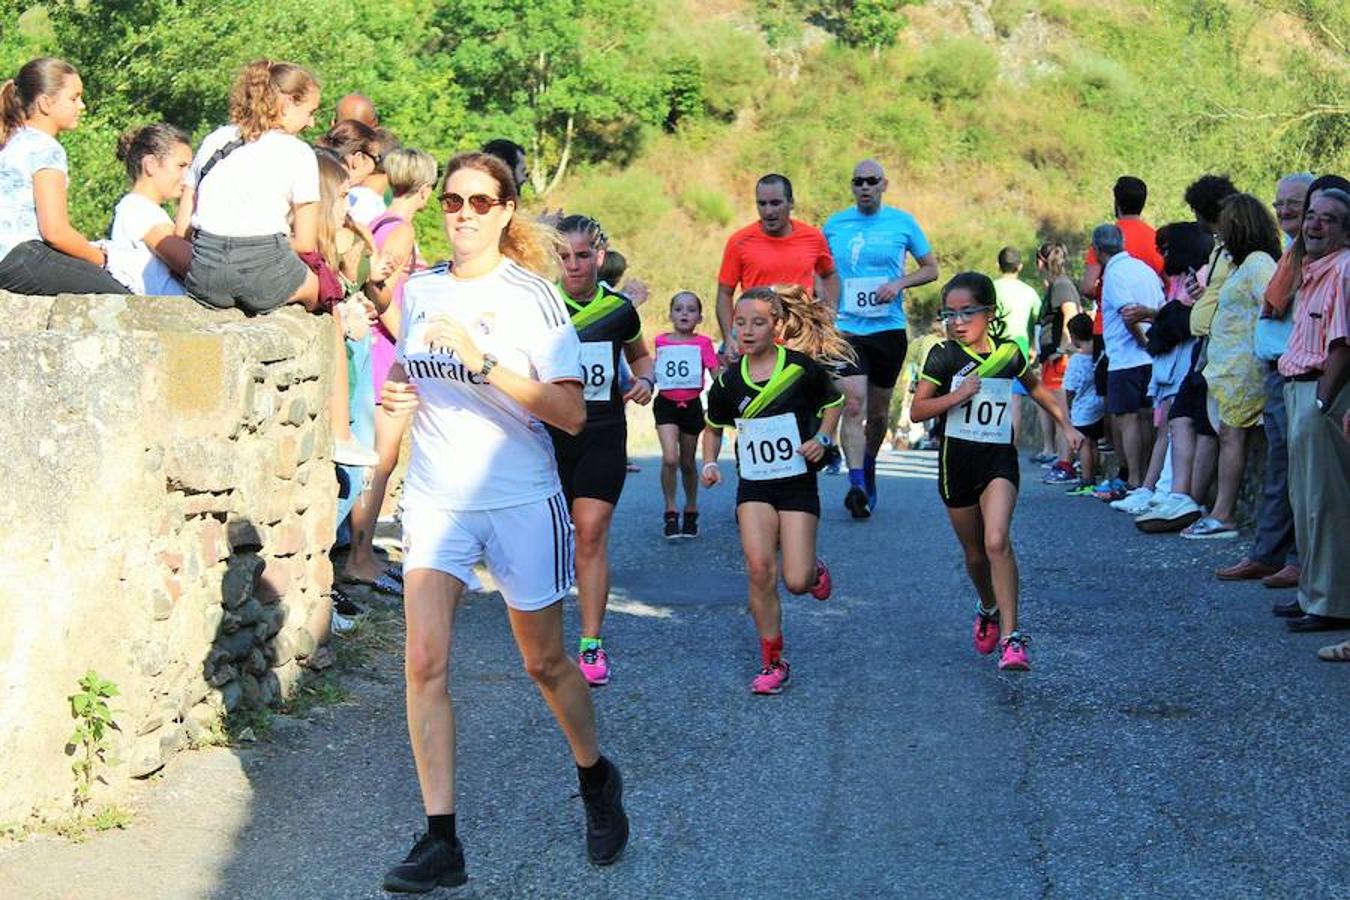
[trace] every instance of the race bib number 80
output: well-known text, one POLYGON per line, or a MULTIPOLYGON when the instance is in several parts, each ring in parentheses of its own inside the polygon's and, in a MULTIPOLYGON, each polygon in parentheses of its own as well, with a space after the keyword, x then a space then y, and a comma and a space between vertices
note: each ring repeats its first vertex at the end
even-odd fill
MULTIPOLYGON (((981 389, 964 403, 947 412, 946 433, 949 437, 981 443, 998 444, 1012 443, 1012 379, 1002 378, 986 378, 981 380, 981 389)), ((961 376, 954 376, 951 387, 954 392, 964 380, 961 376)))
POLYGON ((883 301, 878 298, 877 293, 880 287, 887 283, 887 278, 879 276, 875 277, 846 279, 843 284, 841 300, 842 313, 850 316, 869 318, 886 316, 890 312, 893 301, 883 301))
POLYGON ((611 398, 614 376, 613 345, 608 342, 586 342, 581 344, 581 358, 584 388, 584 397, 586 401, 606 401, 611 398))
POLYGON ((736 419, 739 477, 751 481, 776 479, 807 474, 806 459, 797 452, 800 445, 799 430, 795 416, 785 413, 765 418, 736 419))

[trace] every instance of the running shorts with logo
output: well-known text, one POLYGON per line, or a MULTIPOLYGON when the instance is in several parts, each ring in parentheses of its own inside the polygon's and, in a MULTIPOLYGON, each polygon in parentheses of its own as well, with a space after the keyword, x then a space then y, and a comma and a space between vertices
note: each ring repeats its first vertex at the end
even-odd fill
POLYGON ((737 504, 759 501, 781 511, 800 511, 819 516, 819 499, 815 477, 820 465, 809 463, 796 452, 802 443, 817 435, 825 409, 842 405, 844 397, 835 387, 827 370, 803 354, 778 346, 774 374, 763 384, 750 378, 748 358, 727 370, 713 383, 708 395, 707 423, 714 428, 737 428, 736 456, 738 473, 737 504))
POLYGON ((681 434, 696 436, 702 432, 704 425, 704 412, 701 400, 698 396, 684 402, 671 399, 663 392, 655 398, 652 403, 656 426, 675 425, 681 434))
POLYGON ((431 348, 428 332, 440 318, 453 320, 472 335, 482 351, 498 357, 500 367, 546 382, 581 382, 581 346, 554 285, 506 259, 487 276, 460 282, 443 266, 409 277, 403 294, 402 325, 395 353, 398 364, 421 398, 412 421, 412 452, 404 488, 403 538, 406 570, 428 568, 443 571, 471 585, 475 563, 485 562, 511 607, 524 610, 539 609, 559 599, 572 583, 572 532, 561 490, 553 447, 544 424, 508 395, 465 367, 454 353, 431 348))
POLYGON ((943 428, 939 456, 939 494, 949 508, 961 508, 977 505, 984 490, 997 478, 1006 479, 1016 488, 1020 483, 1018 459, 1012 437, 1011 382, 1026 374, 1028 363, 1017 343, 990 338, 994 347, 988 355, 981 354, 955 340, 946 341, 933 348, 926 360, 921 378, 937 386, 937 396, 948 394, 972 373, 979 374, 982 385, 979 393, 941 416, 943 428))
POLYGON ((626 344, 641 341, 641 325, 636 309, 624 295, 601 283, 592 297, 584 301, 577 301, 562 294, 581 343, 587 423, 580 435, 573 436, 554 428, 549 429, 556 451, 563 489, 569 504, 579 496, 617 504, 626 479, 626 423, 622 395, 619 383, 620 358, 626 344))

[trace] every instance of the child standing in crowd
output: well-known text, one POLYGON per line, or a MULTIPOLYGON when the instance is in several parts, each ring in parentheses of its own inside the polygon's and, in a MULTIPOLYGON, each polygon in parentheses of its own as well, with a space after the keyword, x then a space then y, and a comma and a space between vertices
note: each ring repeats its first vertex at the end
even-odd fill
POLYGON ((735 306, 734 323, 742 354, 739 363, 720 375, 709 391, 707 425, 703 438, 703 484, 711 488, 722 480, 717 464, 724 428, 736 427, 737 515, 748 576, 750 605, 760 640, 762 668, 751 684, 753 694, 779 694, 789 679, 790 667, 783 655, 782 617, 777 588, 780 549, 784 584, 792 593, 810 593, 818 600, 828 599, 832 586, 828 570, 815 553, 820 508, 816 477, 841 415, 844 399, 825 369, 807 354, 778 344, 791 331, 796 340, 815 349, 815 356, 852 358, 852 349, 832 325, 832 313, 803 293, 790 294, 763 287, 746 291, 735 306))
POLYGON ((1092 315, 1079 312, 1069 320, 1066 327, 1076 352, 1069 356, 1063 379, 1063 387, 1070 410, 1070 423, 1085 437, 1078 451, 1081 471, 1079 484, 1067 492, 1075 496, 1092 496, 1097 460, 1097 443, 1104 435, 1104 402, 1096 390, 1092 352, 1092 315))
POLYGON ((358 182, 354 180, 348 196, 348 200, 352 221, 367 227, 385 212, 393 197, 389 176, 385 164, 390 154, 402 146, 394 134, 387 129, 376 126, 373 130, 373 137, 368 143, 368 149, 373 158, 373 167, 371 172, 358 182))
POLYGON ((915 419, 943 418, 939 491, 965 556, 967 570, 980 598, 973 629, 975 648, 983 656, 1000 649, 999 669, 1028 670, 1027 638, 1018 629, 1019 574, 1010 538, 1010 525, 1017 497, 1019 471, 1010 413, 1013 378, 1021 381, 1031 398, 1054 417, 1074 451, 1084 440, 1050 393, 1028 369, 1028 362, 1017 345, 1002 339, 995 315, 996 296, 993 281, 981 273, 965 272, 953 277, 943 288, 941 318, 954 324, 956 340, 944 342, 929 353, 911 410, 915 419))
POLYGON ((49 295, 60 293, 127 293, 127 289, 106 271, 106 252, 90 242, 70 224, 67 205, 68 173, 66 152, 55 137, 76 127, 84 110, 83 83, 75 68, 63 60, 44 57, 27 62, 12 79, 0 84, 0 289, 22 294, 49 295))
POLYGON ((108 270, 134 294, 153 296, 180 296, 186 293, 180 280, 189 267, 192 255, 192 244, 175 230, 175 224, 163 207, 166 202, 179 199, 184 192, 185 178, 193 156, 188 136, 172 125, 157 123, 124 133, 119 141, 117 157, 125 166, 133 188, 119 200, 115 208, 108 242, 104 246, 109 255, 108 270))
POLYGON ((698 438, 703 429, 704 413, 700 396, 705 383, 705 372, 716 372, 720 365, 712 339, 694 332, 702 318, 701 298, 691 291, 680 291, 672 297, 669 316, 674 330, 655 337, 657 396, 652 404, 662 455, 661 483, 665 502, 664 535, 667 539, 698 537, 697 480, 695 460, 698 438), (682 479, 685 497, 682 522, 675 501, 677 470, 682 479))

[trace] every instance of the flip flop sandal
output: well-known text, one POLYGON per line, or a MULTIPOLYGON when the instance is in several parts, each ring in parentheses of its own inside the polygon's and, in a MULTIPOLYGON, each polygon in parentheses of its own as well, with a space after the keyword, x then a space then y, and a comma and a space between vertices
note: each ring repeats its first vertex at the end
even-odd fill
POLYGON ((382 574, 372 581, 349 576, 345 576, 339 580, 340 585, 365 587, 379 593, 391 596, 402 596, 403 590, 402 583, 393 579, 386 572, 382 574))
POLYGON ((383 575, 396 582, 401 586, 404 582, 403 568, 401 563, 391 563, 383 570, 383 575))
POLYGON ((1346 641, 1341 643, 1320 648, 1317 652, 1318 657, 1324 661, 1341 662, 1350 662, 1350 641, 1346 641))

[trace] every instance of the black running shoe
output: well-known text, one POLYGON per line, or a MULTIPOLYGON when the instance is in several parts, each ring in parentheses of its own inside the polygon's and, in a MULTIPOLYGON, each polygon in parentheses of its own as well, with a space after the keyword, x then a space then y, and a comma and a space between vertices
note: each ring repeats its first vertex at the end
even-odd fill
POLYGON ((464 884, 467 880, 462 846, 457 838, 452 845, 428 834, 422 834, 417 839, 404 861, 387 872, 384 878, 383 889, 388 892, 405 893, 427 893, 439 886, 453 887, 464 884))
POLYGON ((626 845, 629 835, 629 822, 622 804, 622 781, 618 768, 610 761, 608 765, 609 774, 604 784, 593 793, 588 793, 583 784, 581 793, 585 808, 587 823, 586 832, 588 857, 593 864, 602 866, 611 864, 618 859, 626 845))
POLYGON ((871 511, 866 491, 856 486, 851 486, 844 500, 844 504, 854 519, 865 519, 870 517, 871 511))
POLYGON ((664 514, 664 538, 672 540, 680 537, 680 531, 679 516, 677 512, 669 511, 664 514))
POLYGON ((698 518, 699 514, 696 512, 684 512, 679 536, 683 538, 696 538, 699 534, 698 518))

